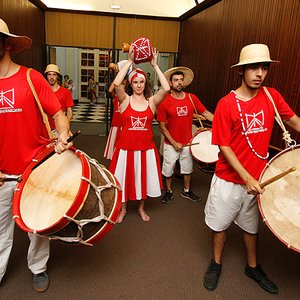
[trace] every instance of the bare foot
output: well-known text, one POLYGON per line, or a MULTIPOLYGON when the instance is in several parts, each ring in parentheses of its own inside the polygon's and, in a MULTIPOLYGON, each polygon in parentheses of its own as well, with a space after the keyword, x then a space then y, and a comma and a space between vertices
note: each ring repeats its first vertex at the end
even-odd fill
POLYGON ((147 222, 151 219, 150 218, 146 213, 145 210, 141 209, 139 209, 138 212, 141 217, 143 221, 147 222))
POLYGON ((119 223, 121 223, 125 217, 126 215, 126 211, 123 211, 121 210, 116 222, 119 223))

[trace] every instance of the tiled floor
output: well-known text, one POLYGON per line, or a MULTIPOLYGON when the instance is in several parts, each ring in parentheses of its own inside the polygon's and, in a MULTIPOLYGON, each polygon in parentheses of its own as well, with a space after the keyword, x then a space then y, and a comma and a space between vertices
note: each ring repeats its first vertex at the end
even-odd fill
POLYGON ((106 103, 100 103, 95 104, 85 103, 77 103, 73 108, 73 117, 72 122, 77 122, 98 123, 105 123, 106 121, 106 103))

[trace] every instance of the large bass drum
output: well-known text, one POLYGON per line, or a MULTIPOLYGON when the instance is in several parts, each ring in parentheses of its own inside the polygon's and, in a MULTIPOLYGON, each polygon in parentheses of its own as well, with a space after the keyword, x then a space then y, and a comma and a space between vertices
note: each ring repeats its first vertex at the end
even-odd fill
POLYGON ((260 182, 263 182, 272 177, 287 170, 291 167, 295 167, 296 171, 292 172, 271 184, 266 187, 264 193, 258 196, 258 204, 263 220, 277 238, 291 249, 300 252, 300 200, 299 193, 300 171, 300 145, 285 149, 272 158, 266 166, 260 176, 260 182))
POLYGON ((13 216, 17 225, 24 231, 49 236, 49 239, 54 239, 73 244, 83 244, 92 245, 106 234, 113 226, 118 216, 121 206, 121 194, 119 184, 113 175, 105 168, 79 150, 72 148, 59 155, 55 154, 40 164, 54 148, 50 147, 45 149, 28 167, 22 175, 22 180, 16 187, 13 199, 13 216))

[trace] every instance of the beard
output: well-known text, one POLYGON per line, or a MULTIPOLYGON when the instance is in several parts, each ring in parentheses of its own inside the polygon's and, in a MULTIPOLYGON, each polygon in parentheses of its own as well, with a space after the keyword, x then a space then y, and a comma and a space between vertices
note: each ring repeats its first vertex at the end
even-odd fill
POLYGON ((178 86, 174 88, 173 86, 173 90, 176 92, 181 92, 183 90, 183 86, 178 86))

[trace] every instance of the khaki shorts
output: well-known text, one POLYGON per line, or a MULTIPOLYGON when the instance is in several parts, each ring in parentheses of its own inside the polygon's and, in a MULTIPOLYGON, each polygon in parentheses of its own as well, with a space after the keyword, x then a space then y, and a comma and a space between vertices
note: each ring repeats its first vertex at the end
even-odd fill
POLYGON ((255 196, 247 194, 247 191, 245 185, 237 184, 226 181, 214 175, 212 179, 210 190, 205 208, 205 222, 214 231, 218 232, 226 230, 233 222, 239 226, 243 230, 249 233, 254 234, 258 233, 259 217, 258 206, 255 196))
POLYGON ((163 156, 162 174, 166 177, 170 177, 173 175, 176 162, 179 158, 180 168, 180 170, 181 174, 186 175, 191 174, 193 171, 193 161, 192 156, 190 152, 190 148, 189 147, 185 147, 180 151, 176 151, 173 146, 165 143, 164 145, 163 156))

